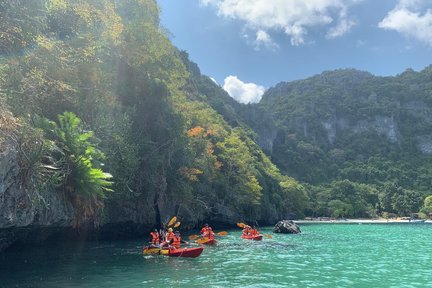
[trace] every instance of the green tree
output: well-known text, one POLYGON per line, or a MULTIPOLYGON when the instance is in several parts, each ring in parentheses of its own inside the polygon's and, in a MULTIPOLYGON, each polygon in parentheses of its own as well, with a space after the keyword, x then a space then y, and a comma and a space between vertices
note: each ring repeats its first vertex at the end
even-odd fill
POLYGON ((423 205, 420 211, 423 213, 428 214, 432 213, 432 195, 428 195, 424 200, 423 205))
POLYGON ((56 174, 62 170, 63 187, 77 211, 75 224, 79 225, 82 220, 86 220, 95 216, 98 211, 103 205, 102 199, 106 198, 106 192, 112 191, 110 188, 112 184, 110 180, 111 174, 107 173, 102 170, 104 155, 95 145, 92 131, 84 131, 81 125, 81 121, 73 112, 65 112, 58 116, 58 123, 45 119, 40 119, 39 124, 45 131, 47 138, 51 140, 51 154, 44 158, 49 161, 45 167, 53 170, 56 174))
POLYGON ((349 217, 353 216, 353 211, 354 213, 353 207, 352 205, 344 202, 340 200, 331 200, 328 204, 328 206, 331 212, 331 216, 336 218, 343 217, 349 217))

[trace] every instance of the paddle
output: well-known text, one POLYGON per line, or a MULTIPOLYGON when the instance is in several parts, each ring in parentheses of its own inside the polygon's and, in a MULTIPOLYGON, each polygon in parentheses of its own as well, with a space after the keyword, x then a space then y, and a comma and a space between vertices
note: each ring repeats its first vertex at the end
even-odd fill
MULTIPOLYGON (((221 236, 227 236, 228 234, 228 232, 226 231, 221 231, 217 233, 216 234, 216 235, 221 236)), ((190 235, 189 238, 190 240, 194 240, 198 238, 201 238, 199 237, 201 236, 197 235, 193 234, 195 235, 190 235)))
POLYGON ((273 238, 272 235, 268 234, 264 234, 265 237, 271 239, 273 238))
POLYGON ((169 227, 173 225, 177 220, 177 218, 175 215, 172 219, 171 217, 171 220, 168 222, 167 227, 169 227))
POLYGON ((190 235, 189 238, 190 240, 194 240, 200 237, 199 235, 190 235))
POLYGON ((176 222, 174 226, 174 228, 178 228, 181 224, 181 222, 176 222))
POLYGON ((196 239, 196 243, 201 244, 207 243, 208 242, 214 239, 206 238, 202 238, 197 240, 196 239))

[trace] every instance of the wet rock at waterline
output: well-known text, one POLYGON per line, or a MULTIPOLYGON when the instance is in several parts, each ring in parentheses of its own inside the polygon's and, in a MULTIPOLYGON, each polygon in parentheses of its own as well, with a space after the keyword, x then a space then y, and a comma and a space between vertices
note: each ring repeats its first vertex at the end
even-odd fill
POLYGON ((299 226, 292 221, 290 220, 282 220, 278 222, 273 229, 273 232, 276 233, 293 234, 297 234, 301 233, 300 228, 299 226))

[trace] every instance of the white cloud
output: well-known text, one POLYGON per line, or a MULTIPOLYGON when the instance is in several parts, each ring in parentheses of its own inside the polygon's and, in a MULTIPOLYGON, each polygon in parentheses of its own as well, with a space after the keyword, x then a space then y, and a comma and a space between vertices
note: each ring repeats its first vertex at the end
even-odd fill
POLYGON ((361 47, 366 45, 368 43, 364 40, 359 40, 361 39, 357 40, 356 45, 357 47, 361 47))
POLYGON ((347 19, 344 19, 340 21, 340 22, 337 26, 330 28, 326 36, 326 37, 330 39, 335 38, 342 36, 352 29, 352 27, 356 25, 355 21, 347 19))
POLYGON ((400 0, 397 6, 387 14, 385 18, 377 25, 383 29, 396 31, 407 37, 412 38, 432 46, 432 10, 429 1, 429 8, 427 8, 425 0, 400 0))
MULTIPOLYGON (((327 29, 327 37, 332 38, 339 37, 350 31, 355 24, 353 20, 349 19, 347 11, 350 6, 364 0, 260 0, 200 0, 200 3, 205 6, 212 6, 216 8, 219 16, 244 21, 247 28, 258 33, 265 34, 270 39, 270 32, 283 32, 291 38, 291 44, 296 46, 305 43, 305 37, 310 29, 323 26, 327 29)), ((274 48, 274 45, 264 45, 269 48, 274 48)), ((261 39, 257 37, 256 41, 259 45, 261 39)))
POLYGON ((275 43, 267 32, 262 30, 258 30, 256 33, 256 40, 255 38, 256 49, 258 50, 263 46, 271 50, 273 50, 279 48, 279 46, 275 43))
POLYGON ((225 78, 224 83, 223 89, 228 92, 228 94, 238 102, 247 104, 250 103, 256 103, 260 101, 262 96, 266 89, 262 86, 257 85, 253 83, 245 83, 239 79, 235 76, 229 76, 225 78))

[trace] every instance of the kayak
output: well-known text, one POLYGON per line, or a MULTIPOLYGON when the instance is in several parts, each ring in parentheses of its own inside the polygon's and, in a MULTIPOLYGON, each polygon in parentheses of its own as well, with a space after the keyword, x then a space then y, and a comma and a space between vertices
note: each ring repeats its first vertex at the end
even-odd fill
POLYGON ((202 252, 204 248, 202 247, 195 247, 193 248, 189 248, 169 249, 165 249, 163 250, 168 250, 169 252, 168 256, 175 257, 184 257, 195 258, 201 255, 202 252))
POLYGON ((202 238, 202 239, 197 240, 199 241, 195 241, 199 244, 210 245, 215 245, 217 244, 217 240, 215 239, 202 238))
POLYGON ((153 247, 147 246, 143 248, 143 253, 148 255, 155 254, 160 254, 161 249, 157 247, 153 247))
POLYGON ((182 257, 195 258, 201 255, 202 252, 204 248, 203 247, 183 248, 165 248, 161 249, 157 247, 152 247, 146 246, 148 247, 144 247, 143 252, 144 254, 149 255, 156 254, 173 257, 182 257))
POLYGON ((249 240, 253 240, 258 241, 262 240, 262 238, 263 236, 259 234, 257 235, 242 235, 241 238, 249 240))

